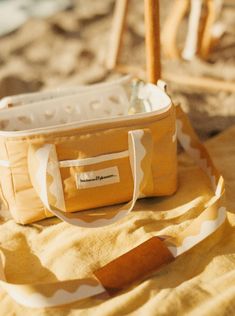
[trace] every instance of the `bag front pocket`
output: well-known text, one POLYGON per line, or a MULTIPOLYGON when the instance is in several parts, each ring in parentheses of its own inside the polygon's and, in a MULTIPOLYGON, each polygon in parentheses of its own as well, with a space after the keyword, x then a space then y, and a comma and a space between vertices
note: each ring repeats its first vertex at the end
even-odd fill
POLYGON ((64 192, 64 196, 66 205, 66 210, 68 212, 87 209, 120 203, 131 199, 133 191, 133 179, 130 164, 128 151, 122 151, 124 152, 113 153, 84 159, 61 161, 59 163, 64 192))

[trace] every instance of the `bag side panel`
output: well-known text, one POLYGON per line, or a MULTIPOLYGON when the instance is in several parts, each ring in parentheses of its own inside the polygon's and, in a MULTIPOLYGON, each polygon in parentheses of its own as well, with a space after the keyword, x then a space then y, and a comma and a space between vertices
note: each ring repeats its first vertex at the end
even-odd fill
POLYGON ((18 222, 23 224, 33 222, 44 218, 48 216, 49 212, 45 213, 45 209, 32 185, 29 177, 27 160, 28 146, 28 142, 25 140, 16 140, 12 139, 10 140, 6 140, 6 146, 8 153, 8 157, 10 164, 10 169, 12 177, 12 184, 11 186, 12 196, 6 199, 11 203, 10 210, 17 223, 18 222), (11 206, 14 202, 14 207, 11 206))
POLYGON ((177 148, 176 125, 175 109, 173 105, 169 114, 164 120, 157 121, 150 126, 151 131, 154 145, 152 163, 152 172, 154 187, 153 196, 160 196, 171 195, 176 191, 177 187, 177 148))
MULTIPOLYGON (((18 215, 16 202, 15 200, 15 196, 13 188, 12 175, 11 168, 7 166, 0 166, 0 179, 1 193, 1 197, 3 200, 3 202, 8 210, 10 211, 14 219, 18 222, 20 222, 18 215)), ((0 160, 8 162, 9 160, 9 154, 8 154, 4 137, 0 137, 0 160)))

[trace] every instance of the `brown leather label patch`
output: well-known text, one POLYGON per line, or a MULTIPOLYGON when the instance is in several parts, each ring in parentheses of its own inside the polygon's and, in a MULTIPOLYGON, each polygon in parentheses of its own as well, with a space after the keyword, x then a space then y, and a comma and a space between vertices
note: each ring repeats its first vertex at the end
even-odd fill
POLYGON ((152 238, 143 243, 121 256, 117 258, 103 267, 95 271, 94 274, 105 288, 109 294, 113 294, 118 291, 128 286, 134 282, 140 280, 148 275, 152 272, 158 269, 162 266, 174 260, 173 256, 163 241, 162 241, 157 237, 152 237, 152 238))

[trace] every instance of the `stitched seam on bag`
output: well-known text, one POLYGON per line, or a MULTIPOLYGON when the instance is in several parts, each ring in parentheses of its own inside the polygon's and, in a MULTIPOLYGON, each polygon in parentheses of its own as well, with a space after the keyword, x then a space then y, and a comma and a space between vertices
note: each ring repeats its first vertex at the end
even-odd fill
POLYGON ((122 151, 113 153, 102 154, 100 155, 83 158, 75 159, 60 160, 59 162, 59 166, 60 168, 75 167, 87 166, 101 163, 106 162, 113 161, 113 160, 125 158, 129 156, 129 153, 127 149, 126 151, 122 151))
MULTIPOLYGON (((46 140, 48 144, 49 143, 52 141, 54 142, 58 140, 65 141, 69 140, 74 139, 77 137, 79 137, 87 134, 89 132, 85 132, 79 133, 77 131, 73 131, 73 135, 63 136, 55 135, 51 135, 44 138, 42 134, 40 135, 38 135, 32 138, 27 138, 29 137, 18 139, 11 139, 7 138, 7 141, 12 142, 25 141, 34 140, 38 138, 41 139, 46 140)), ((95 133, 104 131, 109 130, 120 130, 124 128, 125 127, 120 127, 117 129, 113 128, 103 129, 98 131, 98 130, 93 131, 89 133, 92 137, 92 134, 96 134, 95 133)), ((147 125, 148 127, 148 123, 145 123, 138 127, 138 129, 142 129, 146 128, 147 125)), ((129 126, 134 128, 134 125, 131 126, 129 126)), ((129 131, 128 129, 127 133, 129 131)), ((136 125, 138 125, 137 123, 136 125)), ((131 128, 130 130, 132 130, 131 128)))
MULTIPOLYGON (((16 194, 13 178, 13 174, 11 165, 11 163, 9 167, 10 173, 11 184, 14 200, 14 202, 15 206, 16 206, 16 194)), ((16 215, 17 219, 17 221, 21 223, 22 225, 23 223, 20 218, 18 213, 17 208, 15 207, 14 214, 16 215)), ((8 148, 7 147, 6 142, 4 142, 4 144, 8 160, 10 161, 9 156, 8 148)), ((8 206, 9 208, 9 203, 8 206)), ((10 207, 9 210, 10 212, 10 207)))
MULTIPOLYGON (((136 126, 136 125, 141 127, 138 128, 145 128, 146 124, 147 126, 151 123, 157 122, 166 119, 171 116, 175 117, 174 116, 172 112, 174 111, 172 106, 167 112, 162 114, 166 114, 160 118, 154 117, 145 118, 148 119, 148 122, 141 123, 141 122, 128 122, 128 124, 123 126, 124 125, 114 126, 110 125, 112 122, 105 123, 100 126, 79 127, 75 127, 70 130, 67 130, 56 133, 56 132, 41 134, 40 133, 35 135, 23 136, 6 136, 5 138, 7 141, 14 142, 29 140, 31 140, 39 138, 43 138, 47 139, 47 141, 58 139, 65 140, 71 139, 71 137, 74 137, 82 135, 86 133, 94 134, 95 133, 107 130, 121 129, 126 128, 131 128, 136 126), (71 133, 74 135, 63 136, 63 133, 71 133)), ((143 120, 143 118, 137 119, 139 118, 135 119, 139 121, 143 120)), ((114 122, 114 124, 115 125, 115 123, 120 123, 118 122, 114 122)), ((61 125, 58 125, 58 130, 60 126, 61 125)), ((43 132, 43 128, 41 131, 43 132)))
POLYGON ((1 177, 0 186, 0 193, 1 199, 3 203, 7 208, 9 211, 9 205, 7 200, 3 191, 2 179, 1 177))

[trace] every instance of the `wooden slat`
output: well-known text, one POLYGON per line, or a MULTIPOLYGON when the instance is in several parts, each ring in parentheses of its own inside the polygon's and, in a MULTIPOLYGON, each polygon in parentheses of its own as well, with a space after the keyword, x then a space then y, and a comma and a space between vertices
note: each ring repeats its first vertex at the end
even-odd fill
MULTIPOLYGON (((174 72, 163 72, 162 79, 167 82, 171 82, 175 84, 182 85, 188 88, 188 87, 197 89, 200 91, 216 92, 220 91, 224 91, 232 93, 235 93, 235 81, 227 81, 220 79, 216 79, 207 77, 203 77, 199 76, 199 77, 187 75, 172 73, 174 72)), ((145 80, 146 74, 144 68, 128 65, 117 65, 116 70, 121 73, 130 74, 138 78, 145 80)))

